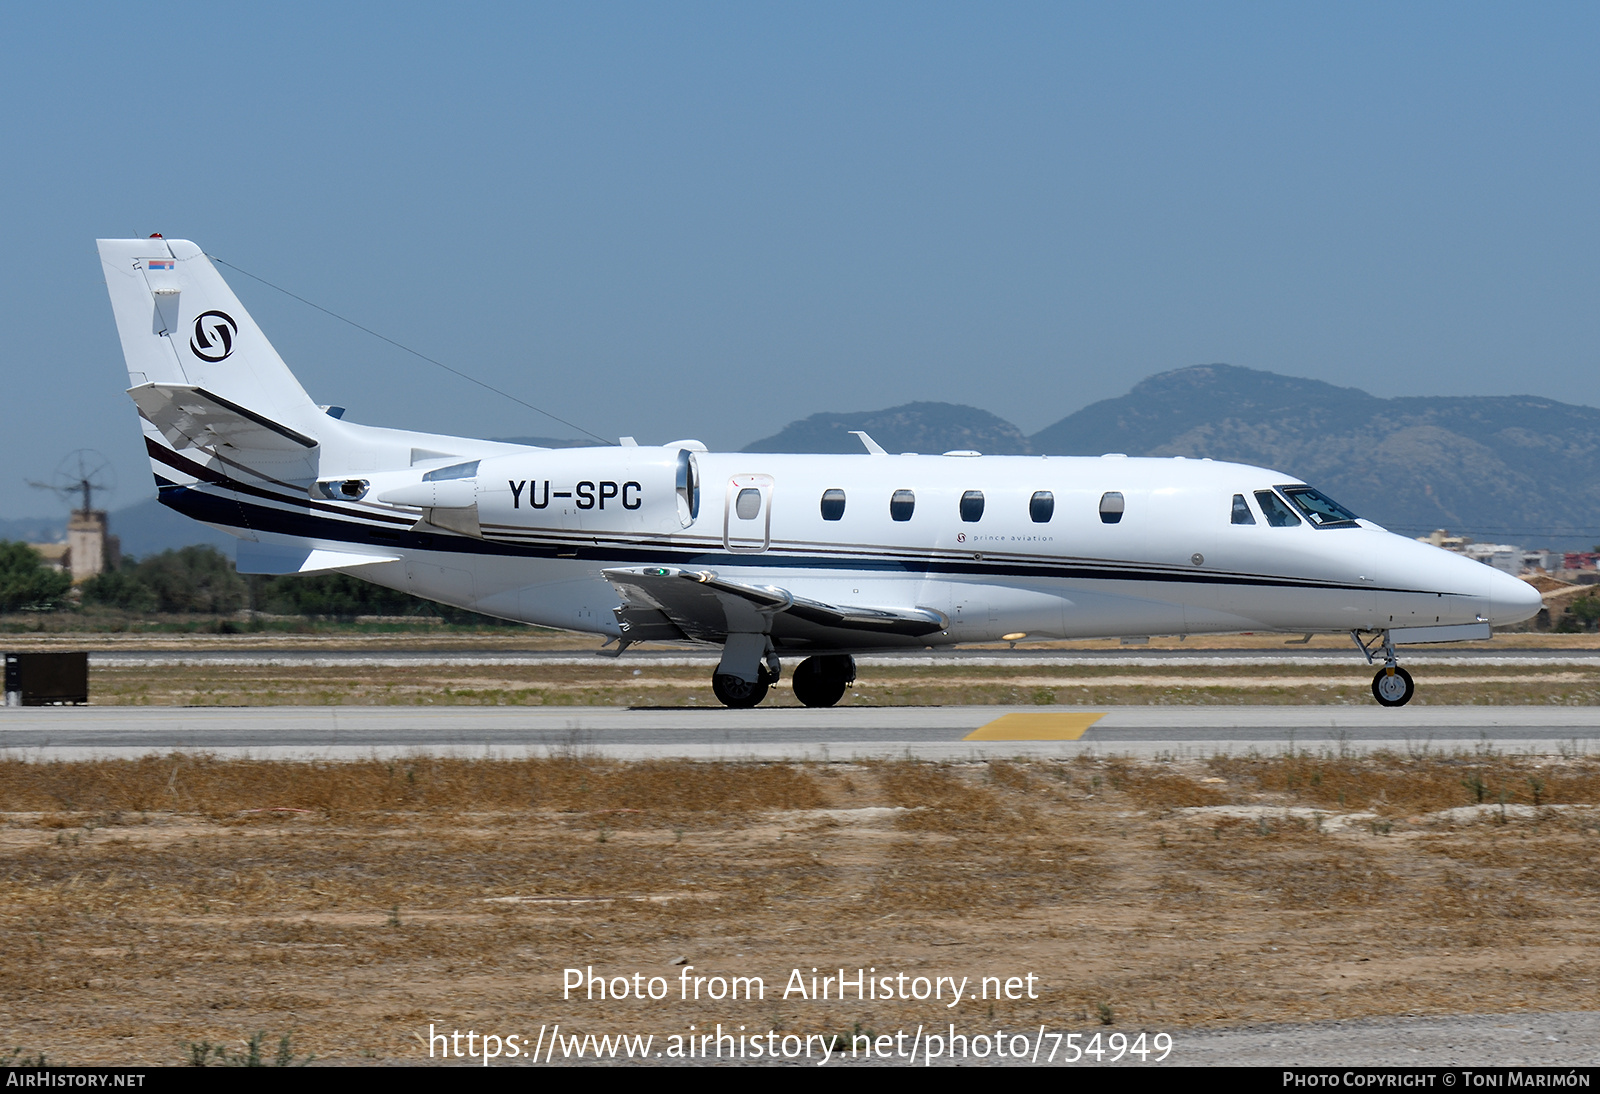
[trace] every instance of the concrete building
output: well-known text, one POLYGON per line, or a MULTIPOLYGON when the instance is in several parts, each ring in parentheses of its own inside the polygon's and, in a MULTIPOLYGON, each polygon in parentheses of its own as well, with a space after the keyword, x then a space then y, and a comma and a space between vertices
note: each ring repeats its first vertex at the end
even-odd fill
POLYGON ((1476 543, 1469 537, 1451 534, 1447 529, 1437 529, 1427 536, 1417 537, 1419 541, 1471 558, 1512 575, 1519 576, 1526 570, 1536 568, 1551 571, 1560 568, 1563 556, 1547 551, 1528 551, 1516 545, 1476 543))
POLYGON ((74 509, 69 517, 66 542, 28 545, 39 553, 45 564, 52 569, 69 573, 75 585, 104 572, 120 566, 120 544, 117 537, 109 533, 107 511, 74 509))
POLYGON ((1469 543, 1460 549, 1459 553, 1514 576, 1520 575, 1523 568, 1523 547, 1500 544, 1469 543))

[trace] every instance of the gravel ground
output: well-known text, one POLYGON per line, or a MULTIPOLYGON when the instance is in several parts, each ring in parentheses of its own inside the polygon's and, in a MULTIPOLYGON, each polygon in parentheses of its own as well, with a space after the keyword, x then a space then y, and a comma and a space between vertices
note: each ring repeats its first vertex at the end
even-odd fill
POLYGON ((1396 1017, 1312 1023, 1255 1026, 1179 1033, 1167 1066, 1478 1066, 1594 1066, 1600 1063, 1600 1011, 1531 1014, 1467 1015, 1448 1017, 1396 1017))

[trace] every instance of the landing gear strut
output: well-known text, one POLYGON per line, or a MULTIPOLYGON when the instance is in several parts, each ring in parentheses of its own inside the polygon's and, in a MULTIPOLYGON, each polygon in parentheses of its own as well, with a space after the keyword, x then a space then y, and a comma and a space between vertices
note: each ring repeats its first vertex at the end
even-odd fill
POLYGON ((856 676, 856 665, 850 655, 820 655, 805 659, 792 674, 792 685, 795 696, 802 704, 811 707, 831 707, 841 699, 846 689, 856 676))
POLYGON ((1399 707, 1409 702, 1415 693, 1414 681, 1408 672, 1400 667, 1389 632, 1385 630, 1380 634, 1381 641, 1364 642, 1360 636, 1360 632, 1352 631, 1351 636, 1370 664, 1374 663, 1379 652, 1383 655, 1384 665, 1375 675, 1371 688, 1374 697, 1382 705, 1389 707, 1399 707))

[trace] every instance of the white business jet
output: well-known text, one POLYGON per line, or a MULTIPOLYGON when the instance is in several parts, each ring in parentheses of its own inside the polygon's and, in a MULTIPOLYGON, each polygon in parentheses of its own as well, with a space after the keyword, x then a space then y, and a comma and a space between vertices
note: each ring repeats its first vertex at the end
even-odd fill
POLYGON ((1491 625, 1520 622, 1540 610, 1540 595, 1528 584, 1472 560, 1389 533, 1289 475, 1255 466, 1178 458, 980 456, 977 452, 890 455, 863 433, 861 455, 713 454, 697 441, 556 450, 362 425, 312 401, 204 253, 195 243, 157 238, 98 241, 100 257, 162 503, 236 537, 239 572, 273 574, 336 571, 494 617, 609 636, 619 644, 690 640, 722 646, 712 687, 727 706, 754 707, 780 675, 780 657, 804 658, 791 676, 795 696, 810 707, 836 704, 855 677, 854 653, 1006 640, 1255 632, 1349 632, 1370 665, 1382 659, 1372 689, 1380 704, 1402 706, 1415 690, 1395 651, 1400 644, 1489 638, 1491 625))

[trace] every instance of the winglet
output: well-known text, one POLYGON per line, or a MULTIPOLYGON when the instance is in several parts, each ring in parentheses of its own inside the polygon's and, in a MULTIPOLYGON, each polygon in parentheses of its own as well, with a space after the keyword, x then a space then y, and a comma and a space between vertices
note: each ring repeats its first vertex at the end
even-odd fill
POLYGON ((869 454, 876 456, 884 456, 888 454, 885 449, 872 439, 866 431, 853 430, 849 432, 859 439, 869 454))

